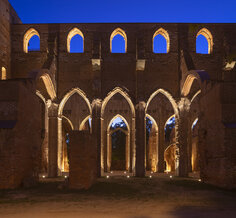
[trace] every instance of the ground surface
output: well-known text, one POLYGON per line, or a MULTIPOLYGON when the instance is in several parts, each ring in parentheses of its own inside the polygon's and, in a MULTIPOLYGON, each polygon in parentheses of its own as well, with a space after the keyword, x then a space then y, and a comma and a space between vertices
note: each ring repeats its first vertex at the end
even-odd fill
POLYGON ((236 192, 219 189, 202 183, 194 179, 186 179, 163 177, 156 177, 155 175, 151 178, 133 178, 119 177, 101 178, 90 190, 84 191, 75 191, 66 189, 61 181, 50 181, 45 179, 44 182, 40 182, 35 188, 25 189, 0 191, 0 218, 8 217, 21 218, 36 218, 40 217, 47 218, 69 218, 73 217, 104 218, 122 217, 127 218, 150 218, 154 217, 171 218, 199 217, 216 218, 236 218, 236 192))

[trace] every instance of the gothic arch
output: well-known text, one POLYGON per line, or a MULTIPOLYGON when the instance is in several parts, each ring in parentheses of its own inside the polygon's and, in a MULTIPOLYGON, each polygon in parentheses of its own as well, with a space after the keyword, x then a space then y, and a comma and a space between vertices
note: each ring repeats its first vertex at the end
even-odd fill
POLYGON ((40 37, 39 32, 33 28, 30 28, 29 31, 28 29, 24 35, 23 42, 23 51, 26 53, 28 53, 28 45, 31 38, 36 35, 37 36, 38 36, 40 40, 40 37))
POLYGON ((75 88, 73 89, 66 94, 63 98, 59 106, 58 113, 59 118, 61 115, 62 117, 63 109, 66 103, 71 96, 76 93, 82 97, 85 101, 89 109, 90 113, 91 114, 92 114, 92 110, 90 102, 86 95, 82 90, 78 88, 75 88))
MULTIPOLYGON (((29 73, 29 77, 33 79, 38 83, 41 78, 45 86, 47 93, 51 99, 52 100, 54 100, 56 97, 56 92, 52 79, 50 75, 50 72, 46 69, 41 69, 41 70, 33 72, 31 72, 29 73)), ((38 91, 39 91, 41 92, 42 91, 38 89, 38 91)))
POLYGON ((126 136, 125 153, 125 167, 128 172, 130 169, 130 155, 131 151, 130 134, 130 127, 127 121, 122 115, 118 114, 112 118, 108 125, 107 130, 107 170, 110 171, 112 159, 112 144, 111 140, 112 134, 119 130, 125 134, 126 136), (121 128, 117 128, 113 130, 110 129, 111 125, 113 122, 117 117, 120 117, 125 123, 127 127, 127 130, 125 130, 121 128))
POLYGON ((114 120, 119 117, 124 121, 127 127, 127 130, 130 131, 130 129, 129 125, 127 121, 122 115, 118 114, 112 118, 108 125, 107 130, 108 132, 110 129, 110 127, 114 120))
POLYGON ((208 29, 204 28, 203 28, 197 33, 196 38, 196 40, 199 35, 203 35, 206 39, 208 43, 208 54, 211 54, 213 50, 213 37, 211 33, 208 29))
POLYGON ((176 102, 170 93, 166 91, 163 89, 159 89, 157 90, 153 93, 151 95, 148 100, 146 105, 145 112, 146 114, 149 105, 152 100, 156 95, 160 93, 164 95, 170 102, 173 108, 175 114, 178 115, 178 107, 176 102))
POLYGON ((115 36, 119 34, 120 35, 124 38, 125 42, 125 54, 127 51, 127 36, 125 32, 125 31, 120 28, 116 28, 118 29, 115 29, 112 33, 110 37, 110 52, 112 52, 112 41, 115 36))
POLYGON ((157 35, 161 35, 165 38, 167 47, 167 51, 166 49, 167 53, 168 53, 170 49, 170 40, 168 32, 164 29, 163 28, 159 28, 154 34, 153 36, 153 40, 152 44, 154 49, 154 40, 157 35))
POLYGON ((101 112, 101 116, 103 119, 104 113, 104 109, 105 111, 106 106, 109 101, 114 95, 118 93, 124 97, 128 103, 130 107, 132 114, 132 118, 136 117, 135 116, 135 109, 131 99, 127 93, 121 88, 119 87, 117 87, 114 89, 109 93, 108 94, 105 98, 102 103, 101 112))
POLYGON ((196 71, 198 70, 193 70, 191 71, 190 71, 188 75, 185 78, 183 86, 181 91, 181 95, 185 97, 188 96, 189 93, 191 89, 193 83, 195 79, 196 79, 199 84, 199 85, 201 89, 202 92, 202 86, 205 81, 209 80, 209 76, 207 72, 202 70, 196 71))
POLYGON ((83 49, 84 47, 84 36, 82 32, 80 31, 82 30, 80 30, 76 27, 74 28, 68 33, 67 40, 67 52, 70 53, 70 47, 71 39, 76 35, 80 35, 82 37, 83 41, 83 49))

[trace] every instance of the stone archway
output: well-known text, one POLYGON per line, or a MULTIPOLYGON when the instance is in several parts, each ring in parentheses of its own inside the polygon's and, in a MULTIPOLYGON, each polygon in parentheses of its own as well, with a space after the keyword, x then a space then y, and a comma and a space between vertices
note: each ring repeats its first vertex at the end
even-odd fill
MULTIPOLYGON (((166 122, 169 118, 169 117, 173 115, 178 116, 178 108, 176 103, 174 99, 171 95, 171 94, 166 91, 162 89, 159 89, 152 94, 147 102, 146 109, 146 115, 147 113, 150 115, 157 121, 158 125, 158 157, 157 172, 163 173, 165 170, 164 154, 166 145, 165 136, 165 128, 166 122)), ((177 163, 176 166, 177 168, 177 163)))
POLYGON ((65 171, 66 167, 65 163, 65 159, 68 158, 65 154, 67 154, 66 147, 67 147, 66 142, 66 138, 69 131, 70 130, 81 130, 84 125, 88 120, 92 113, 92 109, 89 101, 85 94, 82 90, 78 88, 74 88, 65 95, 62 100, 59 106, 58 111, 58 168, 59 174, 60 174, 65 171), (65 125, 66 122, 69 126, 68 131, 64 131, 66 130, 65 125))
POLYGON ((128 139, 130 146, 129 158, 127 166, 128 166, 128 170, 134 172, 135 168, 135 110, 132 102, 130 98, 126 92, 121 89, 122 88, 117 87, 106 96, 102 103, 101 112, 101 174, 109 170, 109 161, 107 161, 107 149, 108 149, 107 145, 109 138, 108 136, 110 123, 113 118, 119 114, 127 122, 127 126, 129 126, 129 130, 130 134, 128 134, 128 139))

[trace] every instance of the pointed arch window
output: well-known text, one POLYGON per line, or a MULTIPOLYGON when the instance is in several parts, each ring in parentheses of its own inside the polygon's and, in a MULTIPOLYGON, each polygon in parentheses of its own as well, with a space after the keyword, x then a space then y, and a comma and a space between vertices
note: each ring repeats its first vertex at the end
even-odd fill
POLYGON ((69 33, 67 37, 67 52, 70 53, 84 53, 84 36, 82 32, 77 28, 73 28, 69 33))
POLYGON ((110 37, 110 49, 111 53, 126 53, 127 51, 127 36, 123 29, 117 28, 117 29, 113 31, 110 37))
POLYGON ((211 54, 213 50, 213 38, 211 33, 208 29, 204 28, 197 33, 196 40, 196 53, 203 54, 211 54))
POLYGON ((156 53, 168 53, 170 48, 170 41, 168 32, 162 28, 159 29, 154 33, 153 38, 153 52, 156 53))
POLYGON ((31 51, 40 51, 40 36, 38 32, 38 31, 33 28, 31 28, 25 33, 23 41, 23 49, 25 53, 27 53, 31 51))

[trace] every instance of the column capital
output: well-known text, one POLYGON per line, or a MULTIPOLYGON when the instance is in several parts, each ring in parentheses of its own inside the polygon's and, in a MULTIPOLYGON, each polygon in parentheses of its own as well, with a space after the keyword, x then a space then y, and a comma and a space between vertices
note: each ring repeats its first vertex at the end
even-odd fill
POLYGON ((182 97, 178 103, 179 114, 181 115, 183 111, 184 112, 189 112, 190 108, 191 102, 187 97, 182 97))
POLYGON ((48 111, 48 116, 51 117, 58 117, 58 109, 59 105, 56 103, 52 102, 50 103, 49 101, 50 106, 49 104, 48 111))
POLYGON ((143 101, 141 101, 137 103, 135 107, 135 110, 145 110, 146 106, 146 103, 143 101))

